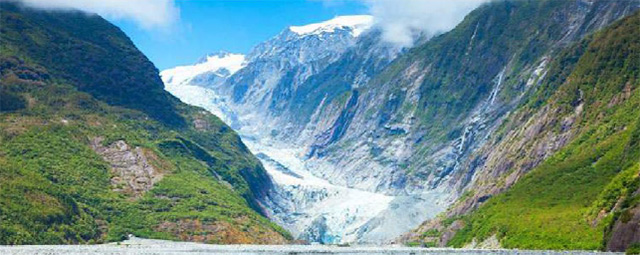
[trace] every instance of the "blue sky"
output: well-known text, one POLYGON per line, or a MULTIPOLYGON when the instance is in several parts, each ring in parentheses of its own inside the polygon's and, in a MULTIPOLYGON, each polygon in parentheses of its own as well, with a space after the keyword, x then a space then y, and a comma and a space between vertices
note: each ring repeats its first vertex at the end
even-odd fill
POLYGON ((111 20, 129 35, 139 49, 148 56, 160 70, 179 65, 192 64, 207 53, 224 50, 236 53, 246 53, 255 45, 275 35, 288 26, 293 25, 302 25, 330 19, 338 15, 362 14, 367 13, 367 8, 359 1, 331 1, 293 0, 262 0, 258 1, 240 0, 180 0, 175 2, 180 11, 180 18, 169 27, 161 29, 145 29, 128 19, 111 20))
POLYGON ((403 47, 413 47, 413 40, 418 34, 433 35, 450 30, 463 19, 465 15, 478 6, 492 0, 107 0, 83 0, 79 1, 61 0, 17 0, 29 7, 42 9, 61 10, 73 9, 98 14, 108 19, 120 27, 131 37, 133 41, 156 65, 160 70, 180 65, 192 64, 208 53, 224 50, 236 53, 247 53, 253 46, 275 35, 290 25, 302 25, 324 21, 339 15, 370 14, 374 16, 375 26, 381 30, 381 40, 403 47))

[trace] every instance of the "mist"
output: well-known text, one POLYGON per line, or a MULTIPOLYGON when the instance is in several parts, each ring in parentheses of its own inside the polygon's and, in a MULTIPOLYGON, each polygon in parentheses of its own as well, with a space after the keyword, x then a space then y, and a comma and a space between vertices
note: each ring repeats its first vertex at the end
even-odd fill
POLYGON ((377 26, 382 30, 382 36, 385 41, 405 47, 412 46, 416 37, 422 33, 428 37, 451 30, 453 28, 462 21, 467 14, 482 4, 491 0, 362 0, 368 5, 371 15, 373 15, 377 26))

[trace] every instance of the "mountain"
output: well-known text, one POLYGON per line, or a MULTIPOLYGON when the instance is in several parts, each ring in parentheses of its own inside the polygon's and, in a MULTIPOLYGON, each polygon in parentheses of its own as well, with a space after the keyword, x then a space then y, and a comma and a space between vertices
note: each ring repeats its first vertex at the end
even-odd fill
MULTIPOLYGON (((360 79, 362 83, 391 61, 402 49, 380 42, 380 32, 364 30, 372 25, 372 18, 368 16, 340 16, 328 21, 310 25, 289 27, 273 38, 256 46, 247 56, 245 67, 229 77, 225 82, 202 82, 207 75, 200 76, 192 82, 178 86, 167 86, 167 90, 189 103, 203 107, 212 112, 222 113, 222 118, 239 132, 253 153, 259 157, 278 185, 270 193, 267 205, 271 218, 293 232, 294 236, 324 243, 356 242, 366 233, 356 231, 390 205, 392 198, 386 195, 335 185, 310 173, 304 165, 304 145, 295 145, 297 135, 288 132, 297 132, 305 126, 297 126, 288 119, 295 118, 290 110, 299 94, 307 94, 309 77, 333 77, 329 68, 348 68, 353 71, 345 79, 360 79)), ((392 238, 410 229, 404 225, 395 230, 375 228, 387 238, 392 238)), ((299 136, 299 140, 304 142, 304 136, 299 136)))
POLYGON ((230 100, 237 115, 245 118, 231 125, 248 126, 260 123, 271 126, 278 125, 281 112, 287 108, 286 104, 296 92, 299 86, 309 77, 326 68, 329 64, 334 62, 346 51, 353 46, 363 30, 372 25, 372 16, 341 16, 322 23, 289 27, 273 38, 258 45, 247 55, 247 66, 231 77, 220 87, 210 87, 230 100), (253 116, 255 112, 263 112, 258 116, 253 116))
POLYGON ((226 52, 219 52, 217 53, 209 54, 193 65, 176 67, 171 69, 165 70, 160 73, 164 83, 168 86, 177 86, 192 83, 206 82, 207 83, 214 83, 218 80, 223 80, 244 67, 245 61, 245 56, 241 54, 234 54, 226 52), (207 80, 196 80, 200 77, 205 77, 210 78, 207 80))
POLYGON ((339 31, 346 31, 351 34, 352 37, 357 37, 372 26, 373 22, 373 17, 368 15, 353 15, 351 16, 338 16, 330 20, 318 23, 300 26, 292 26, 288 28, 288 30, 300 36, 317 36, 321 38, 327 35, 330 37, 334 34, 339 33, 339 31))
POLYGON ((429 241, 460 247, 467 244, 495 243, 507 248, 544 249, 570 249, 623 251, 632 244, 640 241, 639 201, 640 137, 638 106, 638 89, 640 74, 640 41, 637 29, 640 25, 640 12, 636 13, 578 42, 558 53, 550 62, 548 71, 538 87, 518 109, 506 119, 501 127, 486 145, 476 151, 475 159, 486 163, 470 167, 468 171, 477 171, 475 183, 467 189, 467 196, 445 214, 442 222, 431 222, 419 229, 418 233, 429 233, 429 241), (478 209, 466 215, 470 207, 478 209))
MULTIPOLYGON (((141 237, 219 243, 286 243, 292 238, 287 232, 267 219, 262 200, 273 184, 257 158, 253 156, 234 131, 215 116, 200 108, 188 106, 165 91, 157 70, 122 31, 97 15, 71 11, 42 11, 25 8, 13 2, 1 1, 0 9, 0 244, 63 244, 96 243, 122 240, 129 234, 141 237)), ((217 56, 210 56, 207 61, 214 61, 217 56)))
MULTIPOLYGON (((375 25, 355 36, 350 27, 319 29, 325 22, 309 26, 323 32, 300 35, 288 29, 272 39, 254 48, 245 67, 219 84, 196 84, 221 99, 217 101, 232 113, 232 127, 238 131, 251 150, 256 153, 274 179, 275 186, 267 202, 270 217, 300 238, 325 243, 362 242, 388 242, 427 219, 437 219, 423 225, 408 239, 419 240, 426 245, 446 245, 455 231, 463 225, 462 215, 466 215, 523 180, 528 173, 568 147, 577 136, 573 131, 545 136, 548 125, 559 123, 573 125, 578 117, 568 117, 559 122, 538 122, 528 130, 526 120, 545 120, 532 111, 521 110, 535 100, 541 104, 554 94, 562 82, 548 79, 565 79, 572 69, 555 70, 577 60, 565 57, 577 45, 621 18, 636 12, 639 6, 633 1, 497 1, 486 4, 473 11, 453 30, 424 40, 408 50, 384 43, 375 25)), ((467 227, 466 235, 459 234, 450 244, 457 245, 479 238, 483 240, 488 232, 474 232, 467 227)), ((509 247, 556 248, 551 242, 534 246, 518 243, 509 246, 503 235, 496 239, 509 247)), ((587 245, 577 244, 571 247, 593 247, 593 241, 587 245)), ((566 188, 567 183, 558 185, 560 190, 566 188)), ((200 98, 199 105, 210 100, 200 98)))
POLYGON ((160 74, 165 85, 165 89, 177 97, 186 102, 206 108, 212 113, 222 118, 225 123, 233 123, 237 122, 234 115, 222 98, 215 93, 201 86, 214 87, 221 85, 228 78, 246 65, 246 60, 244 55, 240 54, 234 54, 222 51, 217 53, 209 54, 193 65, 175 67, 171 69, 163 70, 160 74))

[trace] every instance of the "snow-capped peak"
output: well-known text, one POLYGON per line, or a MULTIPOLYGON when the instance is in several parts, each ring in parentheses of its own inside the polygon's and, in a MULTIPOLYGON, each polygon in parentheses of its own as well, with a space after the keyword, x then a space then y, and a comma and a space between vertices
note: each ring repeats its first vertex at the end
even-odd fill
POLYGON ((337 29, 344 28, 350 28, 354 37, 358 36, 363 32, 371 27, 373 23, 373 17, 369 15, 353 15, 349 16, 338 16, 330 20, 319 23, 310 24, 302 26, 290 26, 289 30, 297 34, 302 36, 307 35, 317 35, 321 34, 325 32, 329 33, 333 32, 337 29))
POLYGON ((245 55, 241 54, 234 54, 226 52, 219 52, 217 53, 209 54, 193 65, 184 66, 180 66, 165 70, 160 72, 163 82, 168 85, 175 85, 186 84, 194 78, 201 74, 210 73, 224 78, 233 74, 245 66, 245 55))
POLYGON ((208 61, 210 60, 208 59, 214 58, 223 59, 235 54, 222 50, 219 51, 210 53, 205 56, 200 58, 196 63, 197 64, 204 63, 208 61))

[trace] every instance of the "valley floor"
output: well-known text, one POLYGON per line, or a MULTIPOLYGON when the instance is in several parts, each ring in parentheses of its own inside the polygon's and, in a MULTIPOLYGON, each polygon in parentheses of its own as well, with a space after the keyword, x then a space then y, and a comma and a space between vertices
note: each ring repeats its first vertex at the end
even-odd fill
POLYGON ((418 255, 422 254, 473 255, 503 254, 534 255, 553 255, 557 254, 570 255, 586 255, 590 254, 607 255, 616 255, 624 253, 618 253, 587 251, 533 251, 511 250, 484 250, 417 248, 384 246, 340 247, 334 246, 306 245, 214 245, 133 238, 125 242, 97 245, 60 245, 0 246, 0 254, 12 255, 37 254, 57 255, 62 254, 107 254, 111 255, 126 254, 148 255, 153 254, 173 254, 177 255, 214 254, 272 255, 287 254, 295 254, 299 255, 310 254, 331 254, 348 255, 352 254, 383 255, 400 255, 409 254, 418 255))

